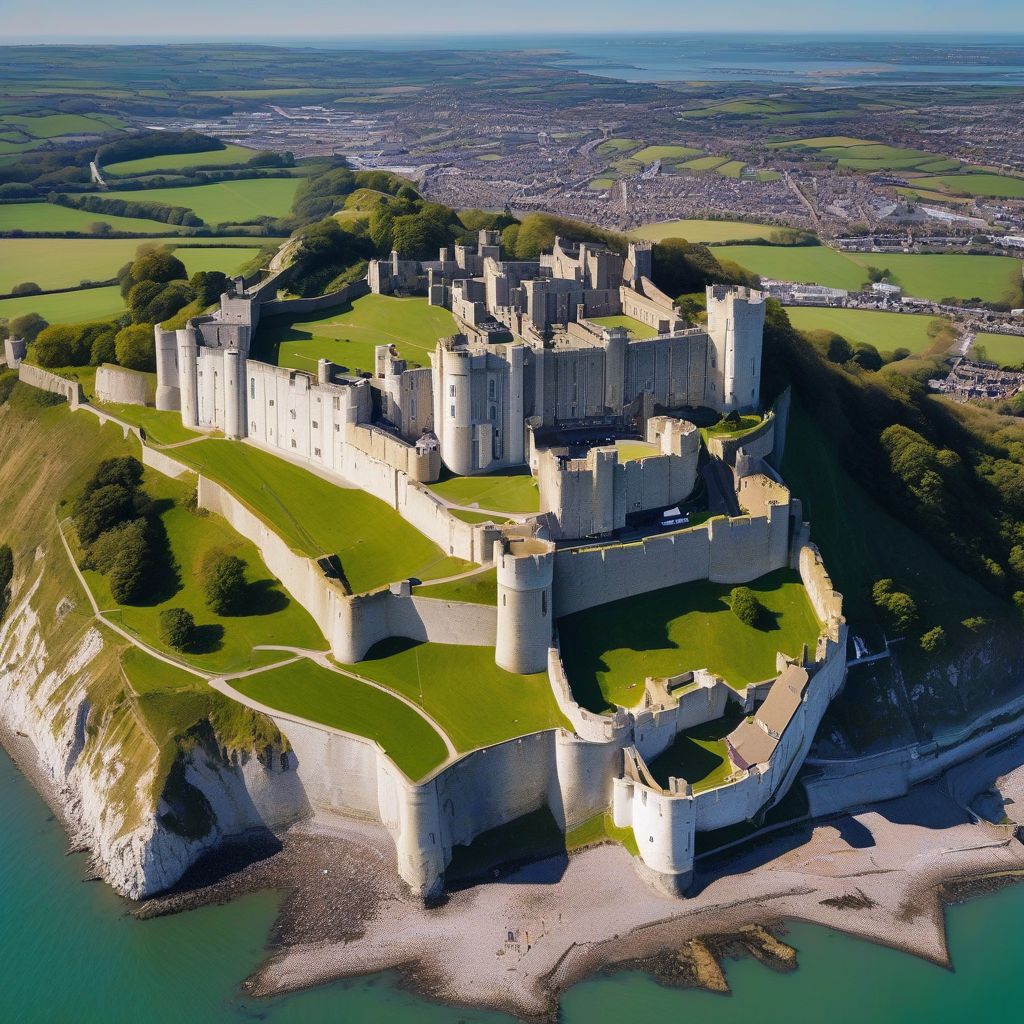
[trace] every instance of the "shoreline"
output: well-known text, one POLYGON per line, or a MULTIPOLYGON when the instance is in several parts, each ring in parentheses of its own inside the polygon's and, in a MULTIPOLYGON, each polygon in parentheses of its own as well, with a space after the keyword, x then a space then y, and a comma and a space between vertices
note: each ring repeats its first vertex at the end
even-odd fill
MULTIPOLYGON (((944 908, 1024 879, 1024 846, 1015 837, 1015 822, 992 824, 957 798, 970 790, 968 801, 986 794, 998 778, 1002 793, 1024 788, 1024 737, 913 789, 909 796, 811 822, 800 823, 702 861, 690 896, 682 901, 655 892, 636 873, 631 856, 615 843, 586 849, 502 872, 495 880, 450 893, 429 910, 405 888, 394 866, 394 852, 384 828, 356 819, 312 818, 283 832, 236 844, 198 864, 174 891, 140 902, 125 901, 128 911, 142 920, 274 889, 282 895, 265 947, 266 957, 247 979, 238 979, 242 991, 253 997, 276 997, 328 982, 396 970, 402 986, 420 997, 458 1008, 501 1010, 523 1019, 556 1021, 559 998, 571 985, 602 972, 644 970, 660 984, 730 991, 721 963, 736 953, 756 956, 768 969, 796 970, 800 955, 784 943, 789 921, 815 924, 950 967, 944 908)), ((0 744, 57 818, 69 839, 69 852, 91 852, 74 838, 77 831, 59 792, 28 740, 0 722, 0 744)))

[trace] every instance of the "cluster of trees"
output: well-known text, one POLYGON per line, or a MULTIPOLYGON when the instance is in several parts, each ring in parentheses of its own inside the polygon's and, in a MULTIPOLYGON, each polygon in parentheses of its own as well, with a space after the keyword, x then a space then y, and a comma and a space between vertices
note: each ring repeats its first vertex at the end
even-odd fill
POLYGON ((153 504, 141 487, 143 467, 134 457, 111 458, 101 463, 74 503, 72 517, 84 552, 82 566, 106 575, 112 596, 118 603, 132 604, 144 598, 157 564, 156 531, 152 522, 153 504))
POLYGON ((739 586, 731 590, 728 602, 731 610, 743 623, 754 628, 765 628, 769 621, 770 616, 768 610, 753 591, 749 587, 739 586))
POLYGON ((880 352, 875 345, 865 342, 851 343, 842 335, 826 330, 814 330, 806 333, 807 337, 825 358, 834 364, 855 366, 867 371, 876 372, 886 364, 904 359, 911 355, 910 348, 898 347, 892 351, 880 352))
POLYGON ((150 157, 180 153, 203 152, 226 149, 225 144, 218 139, 193 131, 187 130, 180 132, 157 131, 137 134, 118 138, 99 147, 96 154, 97 161, 103 165, 150 157))
POLYGON ((716 283, 755 286, 759 285, 759 278, 747 271, 731 260, 723 259, 704 244, 691 243, 683 239, 670 238, 655 244, 652 251, 652 272, 654 284, 668 295, 677 296, 684 304, 688 295, 702 292, 707 285, 716 283))
POLYGON ((999 597, 1024 603, 1024 426, 935 398, 929 391, 926 380, 935 373, 935 362, 923 359, 888 365, 873 373, 852 360, 837 365, 815 343, 793 328, 781 306, 770 300, 765 320, 765 393, 775 393, 789 382, 822 431, 829 435, 845 468, 891 513, 929 540, 944 556, 999 597))
MULTIPOLYGON (((93 144, 82 144, 52 149, 31 150, 20 154, 17 161, 0 167, 0 187, 9 184, 31 186, 31 195, 37 195, 39 190, 67 185, 88 184, 91 179, 89 165, 94 152, 93 144)), ((18 195, 7 195, 7 199, 27 197, 22 193, 18 195)))
POLYGON ((203 226, 204 222, 190 209, 183 207, 150 201, 113 198, 92 193, 82 194, 72 194, 53 192, 46 198, 52 203, 104 215, 148 219, 174 225, 193 227, 203 226))
POLYGON ((14 565, 12 548, 8 545, 3 543, 0 547, 0 623, 4 619, 11 597, 11 584, 13 579, 14 565))
POLYGON ((238 614, 243 608, 247 584, 245 575, 246 564, 240 557, 222 552, 212 552, 204 564, 201 578, 206 604, 215 615, 226 616, 238 614))

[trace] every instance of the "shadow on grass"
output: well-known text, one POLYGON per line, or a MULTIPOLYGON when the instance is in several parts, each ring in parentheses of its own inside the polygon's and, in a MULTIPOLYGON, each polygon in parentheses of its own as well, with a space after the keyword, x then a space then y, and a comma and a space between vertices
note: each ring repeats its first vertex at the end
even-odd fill
POLYGON ((198 625, 194 629, 191 641, 187 649, 187 653, 196 654, 208 654, 217 652, 222 648, 225 631, 223 626, 211 623, 198 625))
POLYGON ((288 597, 282 591, 277 580, 268 578, 251 582, 247 584, 235 607, 223 613, 224 617, 242 617, 271 615, 283 611, 290 603, 288 597))
POLYGON ((152 513, 147 520, 146 533, 152 567, 146 575, 146 588, 144 593, 130 603, 136 607, 153 607, 167 602, 182 589, 181 571, 174 555, 168 535, 161 516, 175 505, 170 499, 158 499, 152 503, 152 513))

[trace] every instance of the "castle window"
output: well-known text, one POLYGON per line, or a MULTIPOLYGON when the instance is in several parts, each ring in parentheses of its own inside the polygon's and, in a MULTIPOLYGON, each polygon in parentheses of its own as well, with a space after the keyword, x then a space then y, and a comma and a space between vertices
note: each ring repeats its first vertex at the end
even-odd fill
POLYGON ((296 418, 296 411, 293 407, 290 411, 290 415, 293 420, 297 419, 296 418))
POLYGON ((456 385, 452 384, 449 387, 449 397, 454 398, 456 397, 456 385))
POLYGON ((489 398, 493 400, 496 396, 496 383, 492 378, 489 382, 488 392, 489 398))
POLYGON ((455 418, 456 412, 456 408, 454 404, 453 403, 450 407, 450 414, 451 418, 455 418))
POLYGON ((334 427, 336 433, 340 433, 340 424, 336 423, 334 427))
POLYGON ((321 457, 321 449, 319 448, 314 448, 314 453, 317 458, 321 457))
POLYGON ((274 399, 270 399, 269 401, 269 405, 270 407, 274 407, 275 403, 274 399))
POLYGON ((318 429, 318 422, 316 421, 312 421, 312 425, 313 429, 318 429))
POLYGON ((257 428, 256 423, 255 421, 252 421, 251 426, 251 433, 255 433, 257 428))
POLYGON ((293 437, 291 440, 291 447, 293 448, 297 448, 297 444, 295 439, 293 437))
POLYGON ((250 398, 255 400, 255 391, 256 385, 255 378, 250 378, 250 398))
POLYGON ((546 616, 547 612, 547 595, 546 591, 542 591, 542 615, 546 616))

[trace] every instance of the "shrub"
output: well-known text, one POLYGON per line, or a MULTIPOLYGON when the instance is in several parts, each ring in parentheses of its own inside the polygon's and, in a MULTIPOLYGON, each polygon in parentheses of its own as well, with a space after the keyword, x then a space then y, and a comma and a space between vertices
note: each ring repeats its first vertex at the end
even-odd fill
POLYGON ((214 556, 206 565, 203 575, 203 586, 207 605, 217 615, 229 615, 234 613, 240 608, 246 585, 245 574, 246 565, 242 559, 233 555, 220 554, 214 556))
POLYGON ((155 370, 155 346, 153 328, 148 324, 131 324, 118 331, 114 340, 114 348, 118 364, 129 369, 150 372, 155 370))
POLYGON ((96 366, 115 362, 117 358, 115 341, 116 335, 112 329, 97 335, 93 340, 90 353, 90 364, 96 366))
POLYGON ((33 342, 42 330, 48 326, 48 322, 37 313, 31 312, 13 318, 9 321, 8 330, 8 337, 20 338, 29 343, 33 342))
POLYGON ((880 579, 873 585, 872 592, 874 602, 881 612, 889 627, 901 633, 908 631, 918 619, 918 609, 911 595, 896 590, 893 579, 880 579))
POLYGON ((38 283, 29 281, 15 284, 11 291, 11 295, 16 296, 20 296, 38 294, 42 292, 42 288, 38 283))
POLYGON ((927 653, 934 653, 940 650, 946 646, 947 638, 945 630, 940 626, 936 626, 922 635, 920 642, 921 649, 927 653))
POLYGON ((982 631, 990 625, 990 620, 984 617, 978 616, 965 618, 961 623, 964 627, 972 632, 977 633, 982 631))
POLYGON ((160 636, 162 641, 170 647, 179 651, 186 651, 192 646, 195 636, 195 623, 193 615, 184 608, 170 608, 162 611, 159 617, 160 636))
POLYGON ((736 587, 730 592, 729 605, 734 614, 743 622, 749 626, 756 628, 762 627, 767 618, 767 610, 751 589, 747 587, 736 587))

